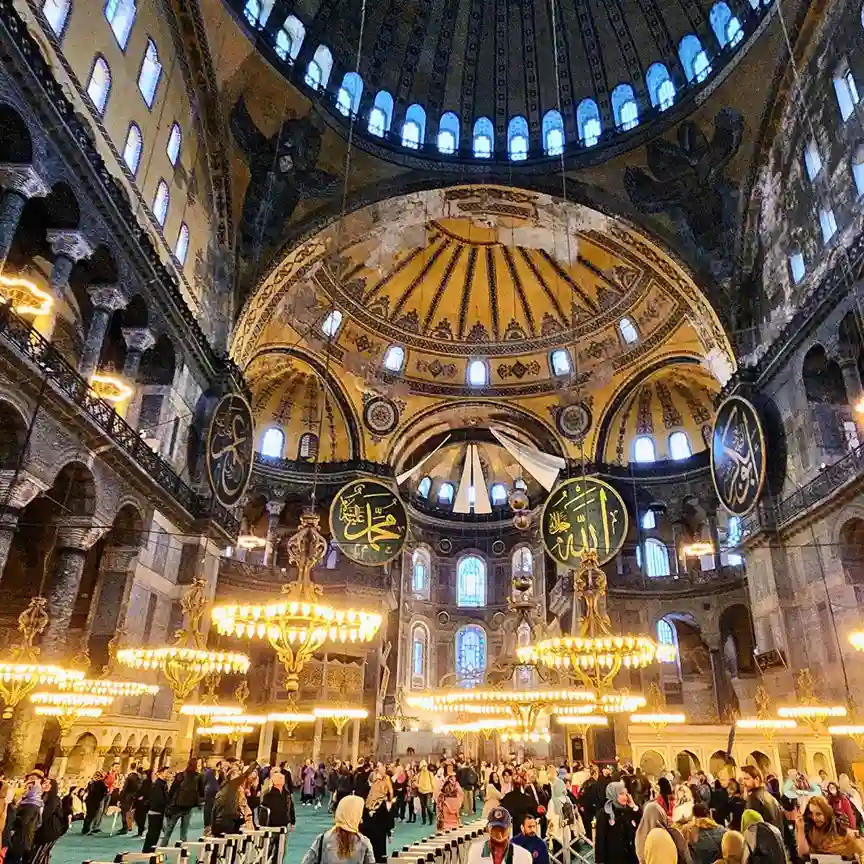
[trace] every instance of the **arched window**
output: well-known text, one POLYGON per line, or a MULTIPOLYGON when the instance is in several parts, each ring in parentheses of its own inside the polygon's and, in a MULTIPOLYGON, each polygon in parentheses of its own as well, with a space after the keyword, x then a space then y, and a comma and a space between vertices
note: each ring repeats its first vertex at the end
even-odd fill
POLYGON ((176 259, 181 265, 185 264, 188 253, 189 243, 189 230, 186 223, 181 223, 174 251, 174 255, 176 259))
POLYGON ((162 66, 155 43, 150 39, 148 39, 138 78, 138 84, 139 90, 148 108, 152 108, 162 71, 162 66))
POLYGON ((534 574, 533 567, 533 555, 531 549, 526 546, 520 546, 514 550, 511 562, 512 577, 518 575, 533 578, 534 574))
POLYGON ((321 329, 322 333, 329 338, 335 337, 338 332, 342 322, 343 316, 342 311, 335 309, 330 311, 322 322, 321 329))
POLYGON ((670 575, 670 566, 668 549, 661 541, 654 538, 650 538, 645 541, 646 574, 651 578, 656 578, 670 575))
POLYGON ((526 118, 522 116, 516 116, 510 119, 508 127, 508 150, 509 158, 513 161, 521 161, 526 159, 528 155, 529 143, 529 130, 526 118))
POLYGON ((244 16, 250 25, 257 28, 263 28, 268 19, 274 4, 274 0, 246 0, 244 8, 244 16))
POLYGON ((626 317, 620 319, 619 324, 619 331, 621 334, 622 338, 626 344, 632 344, 638 341, 638 333, 634 325, 630 319, 626 317))
POLYGON ((642 529, 647 531, 656 529, 656 516, 653 510, 648 510, 642 515, 641 524, 642 529))
POLYGON ((167 156, 172 165, 176 165, 179 157, 182 143, 182 132, 180 126, 176 122, 172 124, 166 149, 167 156))
POLYGON ((170 203, 170 194, 167 183, 162 179, 158 183, 152 206, 153 213, 159 225, 164 227, 170 203))
POLYGON ((428 640, 428 634, 425 627, 417 623, 412 629, 411 687, 417 689, 422 689, 426 688, 427 670, 428 640))
POLYGON ((457 631, 455 643, 456 657, 456 671, 460 686, 470 687, 482 681, 486 670, 486 634, 484 629, 477 625, 468 625, 457 631))
POLYGON ((735 545, 741 540, 741 522, 740 517, 734 516, 729 516, 727 523, 727 541, 729 545, 735 545))
POLYGON ((653 439, 649 436, 643 436, 636 437, 634 444, 634 461, 640 463, 653 463, 656 459, 656 453, 653 439))
POLYGON ((298 448, 298 460, 315 461, 318 455, 318 444, 319 446, 318 436, 307 431, 300 436, 298 448))
POLYGON ((261 448, 261 455, 276 458, 282 458, 284 450, 285 437, 283 431, 276 427, 270 427, 265 432, 262 439, 261 448))
POLYGON ((563 120, 560 113, 556 110, 550 110, 544 115, 542 125, 542 130, 545 154, 551 156, 558 156, 562 154, 564 149, 564 127, 563 120))
POLYGON ((423 548, 419 548, 414 551, 412 558, 412 589, 415 593, 422 594, 428 593, 429 587, 430 559, 428 551, 423 548))
POLYGON ((136 5, 135 0, 107 0, 104 9, 104 14, 121 49, 125 50, 136 16, 136 5))
POLYGON ((820 153, 816 142, 811 138, 805 146, 803 156, 806 171, 808 176, 811 181, 817 177, 821 170, 823 165, 820 153))
POLYGON ((104 115, 111 87, 111 74, 107 62, 101 55, 97 55, 94 61, 87 87, 87 94, 100 116, 104 115))
POLYGON ((491 500, 493 505, 497 506, 501 506, 507 503, 507 490, 503 483, 494 483, 491 488, 491 500))
POLYGON ((378 137, 383 137, 385 133, 389 131, 391 126, 394 103, 392 95, 387 90, 381 90, 376 95, 372 109, 369 114, 368 131, 372 134, 378 137))
POLYGON ((687 34, 679 44, 679 57, 688 81, 700 83, 706 80, 712 70, 706 53, 698 37, 693 34, 687 34))
POLYGON ((304 81, 311 88, 317 90, 325 88, 329 81, 330 74, 332 70, 333 60, 330 50, 325 45, 319 45, 316 50, 312 59, 307 66, 307 70, 304 81))
POLYGON ((62 37, 68 18, 71 7, 71 0, 45 0, 42 6, 42 12, 52 30, 57 37, 62 37))
POLYGON ((727 3, 721 0, 713 5, 710 11, 709 20, 717 41, 721 48, 726 47, 727 44, 735 45, 744 36, 739 21, 732 13, 727 3), (730 31, 737 41, 733 43, 730 38, 730 31))
POLYGON ((823 244, 827 244, 834 236, 838 230, 835 216, 831 208, 825 208, 820 210, 819 216, 821 229, 823 238, 823 244))
POLYGON ((418 149, 423 145, 425 138, 426 112, 421 105, 414 103, 406 110, 405 119, 402 130, 402 145, 410 149, 418 149))
POLYGON ((593 99, 584 99, 579 104, 577 111, 577 125, 579 141, 586 147, 595 146, 599 141, 602 131, 602 127, 599 110, 596 103, 593 99))
POLYGON ((525 481, 521 477, 514 480, 514 487, 522 490, 527 492, 527 485, 525 481))
POLYGON ((457 606, 468 608, 476 608, 486 606, 486 565, 482 558, 476 555, 468 555, 460 560, 457 566, 457 606))
MULTIPOLYGON (((789 257, 789 263, 790 273, 793 281, 796 285, 804 278, 806 271, 806 267, 804 258, 802 252, 794 252, 789 257)), ((864 176, 861 180, 864 181, 864 176)))
POLYGON ((338 93, 336 106, 340 113, 347 117, 352 113, 356 113, 359 107, 363 86, 362 80, 358 74, 354 72, 349 72, 344 75, 342 83, 338 93))
POLYGON ((441 116, 439 124, 439 130, 437 140, 437 147, 440 152, 446 154, 454 154, 458 149, 460 132, 458 116, 452 112, 447 112, 441 116))
POLYGON ((444 482, 439 486, 437 498, 439 503, 452 503, 454 495, 454 485, 448 482, 444 482))
POLYGON ((666 110, 674 104, 676 90, 665 65, 659 62, 651 65, 646 74, 646 83, 652 105, 662 111, 666 110))
POLYGON ((552 352, 550 356, 550 365, 554 376, 565 376, 570 374, 572 365, 569 353, 566 349, 559 349, 552 352))
POLYGON ((305 27, 299 19, 292 15, 287 17, 281 28, 275 36, 275 51, 282 61, 295 61, 298 55, 305 37, 305 27))
POLYGON ((632 86, 623 82, 615 88, 611 95, 611 101, 616 124, 621 130, 625 131, 633 128, 639 123, 638 108, 632 86))
POLYGON ((677 641, 674 628, 667 619, 663 618, 658 621, 657 628, 657 636, 658 642, 662 645, 676 645, 677 641))
POLYGON ((486 362, 482 360, 473 360, 468 364, 467 375, 467 382, 469 386, 476 387, 484 387, 488 385, 489 377, 488 368, 486 362))
POLYGON ((859 101, 859 94, 854 75, 845 60, 836 73, 833 80, 836 96, 842 119, 844 123, 852 114, 859 101))
POLYGON ((401 371, 404 365, 405 357, 405 352, 403 347, 399 345, 390 345, 386 351, 383 363, 385 369, 392 372, 397 373, 401 371))
POLYGON ((135 176, 139 167, 143 144, 143 139, 139 126, 133 122, 129 127, 123 153, 123 159, 130 172, 135 176))
POLYGON ((417 488, 418 497, 427 498, 431 489, 432 482, 431 477, 425 475, 421 480, 417 488))
POLYGON ((477 158, 491 158, 494 151, 494 129, 491 120, 487 117, 480 117, 475 122, 473 129, 473 155, 477 158))
POLYGON ((692 454, 689 438, 685 432, 681 431, 676 431, 671 434, 669 438, 669 454, 671 459, 676 460, 681 460, 689 458, 692 454))

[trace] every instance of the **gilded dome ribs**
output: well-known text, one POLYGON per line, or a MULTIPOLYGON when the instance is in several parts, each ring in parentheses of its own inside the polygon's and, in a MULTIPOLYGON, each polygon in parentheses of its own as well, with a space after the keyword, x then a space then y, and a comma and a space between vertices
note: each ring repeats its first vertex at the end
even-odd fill
POLYGON ((462 290, 460 302, 458 330, 457 335, 460 340, 464 337, 466 321, 476 266, 478 251, 477 247, 472 246, 469 252, 467 268, 462 290))
POLYGON ((392 271, 388 274, 369 290, 363 299, 364 305, 367 304, 384 290, 390 283, 422 254, 428 250, 420 246, 406 256, 394 267, 392 271))
POLYGON ((440 258, 446 248, 451 245, 451 241, 446 240, 437 247, 433 249, 422 269, 418 275, 414 278, 403 293, 398 299, 390 314, 390 318, 394 321, 412 295, 427 277, 431 269, 440 258))
POLYGON ((500 317, 496 275, 495 268, 494 252, 492 246, 488 246, 485 251, 486 258, 488 293, 489 293, 492 322, 493 338, 496 343, 500 340, 500 317))
POLYGON ((518 251, 523 261, 531 271, 533 275, 540 285, 558 317, 562 327, 566 328, 570 326, 570 318, 564 311, 557 296, 551 289, 542 273, 527 250, 522 247, 518 247, 518 251))
POLYGON ((422 323, 421 332, 428 333, 430 327, 436 314, 442 298, 449 284, 451 278, 458 262, 462 255, 464 247, 454 244, 454 249, 453 254, 447 264, 445 271, 432 299, 431 303, 422 323))
MULTIPOLYGON (((576 282, 570 274, 545 250, 538 250, 539 254, 555 272, 557 276, 565 282, 574 294, 578 296, 587 309, 593 312, 599 312, 598 306, 584 291, 576 282)), ((569 324, 569 320, 565 318, 565 323, 569 324)))
POLYGON ((516 269, 511 249, 506 246, 500 246, 504 258, 517 295, 521 305, 524 317, 532 337, 537 335, 534 317, 526 296, 523 284, 520 276, 516 269))

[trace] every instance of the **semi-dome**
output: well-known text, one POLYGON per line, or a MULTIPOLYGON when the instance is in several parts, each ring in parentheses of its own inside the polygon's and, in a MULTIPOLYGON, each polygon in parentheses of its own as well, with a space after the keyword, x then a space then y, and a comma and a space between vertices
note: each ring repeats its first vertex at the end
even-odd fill
POLYGON ((662 4, 640 0, 586 0, 577 4, 531 0, 515 5, 480 3, 475 0, 406 0, 397 4, 380 0, 355 0, 285 3, 272 0, 227 0, 271 62, 304 91, 320 93, 334 120, 348 122, 353 114, 359 143, 398 157, 433 157, 444 169, 450 163, 472 163, 480 170, 494 162, 522 163, 567 156, 594 158, 598 149, 627 147, 642 139, 636 130, 652 121, 677 115, 676 108, 709 82, 747 43, 771 5, 761 0, 668 0, 662 4))

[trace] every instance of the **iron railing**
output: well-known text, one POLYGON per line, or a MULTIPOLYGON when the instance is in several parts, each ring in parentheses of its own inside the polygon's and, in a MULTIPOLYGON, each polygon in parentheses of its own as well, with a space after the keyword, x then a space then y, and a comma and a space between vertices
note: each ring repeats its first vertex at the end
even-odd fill
MULTIPOLYGON (((231 587, 247 587, 251 589, 275 591, 283 584, 296 578, 294 568, 283 568, 249 563, 229 558, 221 558, 219 569, 219 585, 231 583, 231 587)), ((332 589, 341 586, 370 588, 385 591, 391 587, 391 577, 381 568, 363 568, 350 564, 332 569, 320 567, 312 572, 312 582, 332 589)))

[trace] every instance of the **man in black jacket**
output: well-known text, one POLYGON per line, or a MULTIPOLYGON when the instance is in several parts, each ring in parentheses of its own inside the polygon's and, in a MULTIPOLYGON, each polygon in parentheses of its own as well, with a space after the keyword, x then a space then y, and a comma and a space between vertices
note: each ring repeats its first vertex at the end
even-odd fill
POLYGON ((168 781, 171 773, 169 766, 164 766, 158 770, 151 788, 149 806, 147 818, 147 831, 142 852, 147 853, 154 851, 159 840, 168 804, 169 794, 168 781))
POLYGON ((513 776, 513 789, 504 796, 501 801, 501 806, 510 813, 513 824, 521 825, 526 812, 538 819, 537 802, 533 795, 527 793, 521 788, 525 778, 518 773, 513 776))
POLYGON ((463 807, 462 806, 463 813, 472 815, 476 813, 475 792, 478 782, 478 775, 470 760, 460 765, 457 774, 457 781, 462 789, 464 794, 463 807))
POLYGON ((760 813, 765 821, 775 826, 782 834, 784 830, 784 821, 782 811, 778 803, 764 784, 763 776, 760 770, 754 766, 744 765, 741 769, 739 780, 748 808, 760 813))
MULTIPOLYGON (((291 794, 285 787, 285 776, 277 770, 272 770, 270 776, 272 786, 262 797, 260 809, 266 808, 268 812, 266 825, 272 827, 287 827, 289 832, 293 832, 296 819, 294 806, 291 794)), ((276 860, 279 845, 274 836, 271 843, 272 855, 272 864, 283 864, 276 860)))
POLYGON ((186 842, 188 838, 188 830, 193 809, 202 805, 204 798, 204 781, 203 776, 197 769, 197 761, 194 757, 189 759, 184 771, 176 775, 169 791, 169 799, 166 811, 166 819, 161 844, 164 847, 169 845, 172 833, 178 821, 180 822, 180 842, 186 842))

